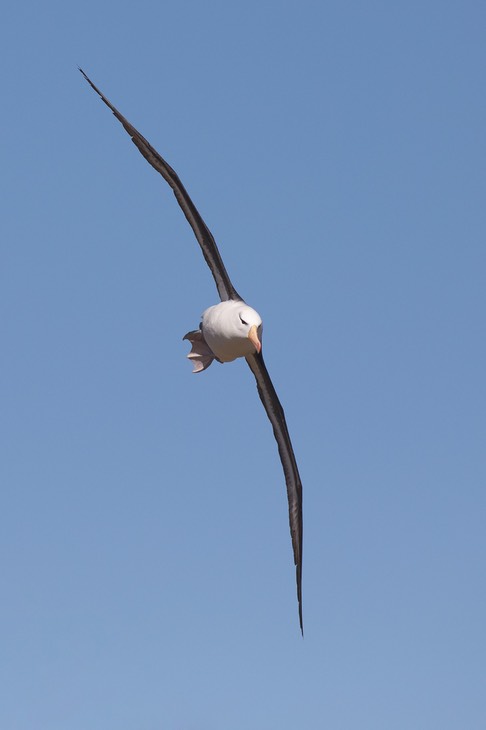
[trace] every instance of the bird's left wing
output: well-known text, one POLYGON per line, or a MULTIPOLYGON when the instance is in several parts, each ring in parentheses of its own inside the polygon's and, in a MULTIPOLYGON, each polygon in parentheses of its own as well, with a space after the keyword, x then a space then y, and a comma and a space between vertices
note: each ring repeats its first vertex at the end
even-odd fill
POLYGON ((172 168, 150 144, 109 101, 87 76, 81 68, 79 70, 93 89, 110 109, 123 126, 142 155, 156 171, 160 173, 173 190, 175 196, 199 243, 206 261, 214 278, 219 295, 222 301, 233 299, 237 300, 241 299, 234 287, 226 270, 214 238, 196 208, 178 176, 172 168))
POLYGON ((252 355, 246 358, 247 362, 255 377, 259 395, 272 426, 285 476, 287 491, 289 511, 289 519, 295 565, 300 627, 303 635, 302 594, 302 557, 303 535, 302 496, 302 486, 295 457, 287 427, 284 412, 277 395, 265 365, 261 353, 252 355))

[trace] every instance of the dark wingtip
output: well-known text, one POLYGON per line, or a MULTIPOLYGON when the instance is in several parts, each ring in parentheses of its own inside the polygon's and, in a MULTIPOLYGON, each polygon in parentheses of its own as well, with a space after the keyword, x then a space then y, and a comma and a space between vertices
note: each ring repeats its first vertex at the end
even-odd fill
POLYGON ((78 69, 85 79, 90 86, 101 96, 101 94, 87 75, 84 71, 79 65, 78 68, 78 69))
POLYGON ((111 105, 101 92, 95 85, 81 67, 78 66, 79 71, 81 72, 87 82, 92 88, 101 98, 112 110, 113 112, 113 109, 111 105))
MULTIPOLYGON (((300 561, 296 566, 297 597, 298 603, 299 621, 302 637, 304 637, 303 620, 302 590, 302 564, 300 561)), ((300 550, 300 555, 302 555, 302 547, 300 550)))

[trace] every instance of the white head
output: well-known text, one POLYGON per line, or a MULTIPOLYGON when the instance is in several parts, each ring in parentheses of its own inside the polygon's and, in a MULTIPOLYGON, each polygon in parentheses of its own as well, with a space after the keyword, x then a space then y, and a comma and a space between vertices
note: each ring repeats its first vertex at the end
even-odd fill
POLYGON ((261 343, 263 327, 262 321, 260 316, 254 309, 243 303, 236 311, 238 318, 237 325, 244 336, 248 338, 258 353, 261 351, 261 343))

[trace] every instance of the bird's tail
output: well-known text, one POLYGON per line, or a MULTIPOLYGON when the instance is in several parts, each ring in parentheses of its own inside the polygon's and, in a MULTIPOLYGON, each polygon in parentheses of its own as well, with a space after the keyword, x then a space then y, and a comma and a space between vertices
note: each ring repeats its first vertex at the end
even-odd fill
POLYGON ((209 367, 215 358, 214 354, 205 341, 201 330, 196 330, 187 333, 183 338, 183 340, 190 340, 192 347, 190 353, 186 356, 193 362, 193 373, 201 372, 209 367))

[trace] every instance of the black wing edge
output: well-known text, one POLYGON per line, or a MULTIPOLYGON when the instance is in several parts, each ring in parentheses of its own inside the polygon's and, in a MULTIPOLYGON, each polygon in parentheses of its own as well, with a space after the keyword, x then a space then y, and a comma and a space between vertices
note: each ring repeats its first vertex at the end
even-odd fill
POLYGON ((259 395, 273 428, 274 435, 276 440, 286 482, 289 510, 289 520, 295 567, 296 565, 296 580, 300 628, 303 637, 302 585, 303 518, 302 513, 302 485, 293 449, 287 427, 284 412, 279 400, 264 362, 261 352, 246 358, 248 364, 255 377, 259 395))
POLYGON ((233 299, 241 300, 230 279, 225 267, 213 236, 200 215, 175 171, 150 144, 125 118, 110 102, 96 86, 82 69, 77 67, 92 88, 109 108, 130 136, 133 142, 143 156, 156 171, 160 173, 173 190, 175 196, 199 243, 206 261, 214 278, 219 295, 222 301, 233 299))

